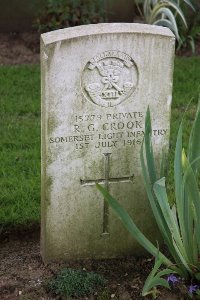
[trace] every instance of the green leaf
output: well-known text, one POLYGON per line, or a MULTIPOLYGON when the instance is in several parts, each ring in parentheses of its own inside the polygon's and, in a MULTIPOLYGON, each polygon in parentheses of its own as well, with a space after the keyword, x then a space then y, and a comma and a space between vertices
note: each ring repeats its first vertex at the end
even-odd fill
MULTIPOLYGON (((109 205, 111 206, 115 213, 122 222, 123 223, 125 227, 130 233, 138 242, 141 246, 142 246, 150 253, 155 257, 157 253, 157 249, 143 234, 134 223, 130 216, 129 215, 123 207, 101 186, 97 183, 96 185, 98 190, 101 192, 105 200, 108 201, 109 205)), ((168 266, 173 264, 172 263, 165 255, 161 254, 160 255, 161 259, 162 258, 164 264, 168 266)))
POLYGON ((160 167, 160 171, 159 176, 160 178, 164 177, 165 171, 166 171, 167 161, 167 156, 165 152, 166 151, 162 151, 162 155, 160 167))
POLYGON ((184 255, 186 255, 184 249, 181 238, 179 228, 177 225, 178 224, 177 220, 174 219, 175 217, 169 205, 169 203, 166 191, 165 184, 165 178, 163 177, 154 184, 153 188, 164 217, 169 229, 179 248, 184 255))
POLYGON ((187 23, 183 13, 181 9, 177 4, 175 1, 171 0, 163 0, 162 5, 164 6, 166 5, 174 9, 175 10, 182 20, 186 28, 187 28, 187 23))
POLYGON ((193 9, 194 12, 195 10, 195 9, 191 1, 189 0, 184 0, 185 3, 193 9))
POLYGON ((145 119, 145 132, 144 139, 146 156, 147 168, 149 172, 149 177, 152 184, 157 180, 156 170, 152 144, 151 139, 152 132, 151 119, 149 105, 148 107, 145 119))
MULTIPOLYGON (((188 257, 182 242, 179 229, 177 220, 175 219, 176 217, 173 212, 169 205, 165 185, 165 178, 163 178, 159 180, 154 184, 154 191, 166 222, 171 234, 173 247, 170 247, 170 251, 171 255, 175 258, 175 260, 178 265, 178 266, 182 271, 184 274, 184 270, 182 267, 182 263, 186 269, 190 272, 192 272, 191 271, 187 263, 188 259, 188 257)), ((185 276, 187 276, 186 273, 185 276)))
POLYGON ((174 27, 170 20, 165 19, 162 19, 158 20, 153 23, 154 25, 166 27, 172 30, 175 35, 177 40, 178 40, 179 42, 180 38, 177 28, 178 27, 174 27))
POLYGON ((188 38, 190 46, 191 46, 192 54, 195 55, 196 49, 195 43, 195 39, 191 36, 190 35, 186 38, 188 38))
MULTIPOLYGON (((199 136, 200 124, 200 98, 199 101, 195 118, 191 132, 190 136, 189 141, 188 155, 190 163, 191 163, 200 156, 200 140, 199 136)), ((194 171, 195 175, 198 171, 200 166, 200 162, 198 159, 194 165, 193 163, 192 167, 194 171)))
POLYGON ((183 174, 182 167, 182 121, 179 128, 177 138, 175 151, 174 166, 174 176, 175 190, 176 204, 177 212, 180 228, 182 239, 183 237, 183 243, 185 248, 185 250, 188 245, 187 237, 185 232, 184 213, 183 209, 184 205, 183 189, 182 178, 182 172, 183 174))
POLYGON ((174 273, 177 273, 172 270, 168 268, 165 269, 157 273, 157 276, 161 277, 164 276, 174 273))
MULTIPOLYGON (((188 254, 188 258, 191 264, 194 264, 193 257, 194 259, 193 252, 193 245, 194 247, 193 238, 193 225, 194 221, 193 210, 193 204, 190 198, 189 196, 188 198, 188 192, 185 185, 184 184, 184 179, 183 181, 183 185, 184 195, 183 193, 184 201, 183 211, 185 226, 185 233, 187 237, 187 246, 186 250, 188 254)), ((184 166, 185 162, 187 159, 183 148, 182 153, 182 162, 183 172, 184 170, 184 166)))
POLYGON ((142 168, 143 176, 145 184, 145 187, 151 207, 153 213, 159 228, 166 243, 169 246, 171 242, 170 239, 171 233, 165 221, 165 219, 155 197, 153 193, 152 186, 152 185, 149 178, 149 174, 146 167, 144 160, 143 149, 143 142, 142 145, 140 153, 141 166, 142 168))
POLYGON ((179 36, 178 29, 175 17, 174 16, 170 9, 164 7, 159 9, 153 14, 152 12, 152 17, 154 21, 155 18, 155 22, 158 16, 161 15, 161 16, 157 23, 153 22, 155 25, 159 25, 163 26, 168 25, 165 27, 169 27, 175 34, 178 40, 179 40, 179 36), (170 26, 168 22, 164 22, 162 23, 163 20, 166 20, 167 18, 170 23, 171 23, 170 26), (164 25, 161 25, 162 24, 164 25))
POLYGON ((146 296, 151 293, 152 293, 151 289, 156 287, 157 286, 163 286, 167 288, 169 288, 169 285, 167 281, 160 276, 162 276, 173 273, 174 272, 170 269, 166 269, 161 271, 157 273, 158 269, 160 268, 163 263, 163 262, 160 256, 160 253, 158 253, 158 254, 156 257, 154 266, 152 270, 148 276, 145 282, 142 292, 142 296, 146 296))
POLYGON ((198 247, 200 252, 200 207, 200 197, 197 180, 189 160, 188 161, 185 155, 184 158, 183 164, 184 172, 184 179, 183 183, 188 194, 189 198, 189 200, 193 202, 194 206, 194 225, 196 226, 196 230, 198 234, 196 235, 198 247))
POLYGON ((150 288, 153 287, 158 286, 162 286, 168 288, 170 288, 168 283, 165 279, 161 278, 154 278, 151 283, 150 288))
MULTIPOLYGON (((144 144, 142 143, 140 154, 141 165, 143 174, 144 182, 145 180, 145 187, 148 197, 152 210, 153 213, 161 233, 167 246, 169 249, 170 253, 172 253, 173 257, 178 265, 182 265, 182 262, 174 249, 171 230, 166 221, 165 216, 163 213, 152 189, 152 184, 150 179, 151 175, 150 175, 152 170, 151 167, 151 163, 147 164, 147 166, 145 165, 144 154, 143 155, 144 149, 144 144)), ((145 121, 145 132, 144 141, 146 138, 146 146, 145 148, 147 160, 151 161, 153 158, 147 156, 153 156, 153 152, 149 150, 150 148, 149 143, 151 143, 149 136, 151 133, 151 129, 150 114, 148 110, 147 111, 147 115, 145 121)), ((185 271, 180 268, 177 272, 182 276, 184 272, 185 271)))

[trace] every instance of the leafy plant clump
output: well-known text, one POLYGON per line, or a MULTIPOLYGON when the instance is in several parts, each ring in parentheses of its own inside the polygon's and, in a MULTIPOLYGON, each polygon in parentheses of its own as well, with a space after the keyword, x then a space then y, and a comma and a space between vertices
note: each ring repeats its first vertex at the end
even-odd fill
POLYGON ((196 50, 196 42, 199 41, 200 37, 200 6, 197 5, 197 0, 195 6, 195 0, 194 3, 195 11, 192 12, 192 11, 185 10, 186 19, 187 21, 188 27, 186 28, 179 22, 178 26, 179 28, 180 38, 177 49, 178 50, 185 48, 187 49, 189 48, 191 49, 193 54, 195 54, 196 50))
POLYGON ((99 23, 105 21, 105 17, 104 2, 103 0, 47 0, 46 6, 40 14, 36 20, 34 26, 37 27, 39 32, 45 32, 58 29, 80 25, 95 23, 99 23))
POLYGON ((161 164, 159 172, 156 167, 151 138, 152 132, 150 113, 149 108, 146 115, 144 140, 141 149, 141 163, 146 190, 151 208, 165 243, 169 251, 171 257, 169 258, 158 250, 156 246, 143 235, 129 215, 121 205, 101 186, 97 183, 97 187, 101 192, 119 218, 120 218, 124 225, 137 241, 150 253, 156 258, 154 268, 148 277, 143 290, 143 296, 152 293, 155 295, 155 287, 159 285, 170 288, 168 282, 162 277, 171 273, 175 273, 186 282, 190 282, 189 294, 195 293, 199 293, 198 289, 200 280, 200 196, 198 180, 199 180, 200 158, 200 140, 199 136, 200 120, 200 100, 188 143, 187 156, 182 144, 182 121, 178 132, 174 160, 174 183, 175 189, 174 202, 172 206, 170 205, 167 193, 164 174, 164 158, 161 164), (159 272, 160 265, 165 265, 166 269, 159 272))
POLYGON ((82 297, 90 295, 95 292, 97 288, 104 286, 106 281, 105 280, 102 276, 93 272, 88 272, 81 270, 75 270, 68 268, 61 270, 56 277, 49 282, 48 287, 51 291, 58 295, 66 297, 82 297))
POLYGON ((182 21, 181 22, 185 28, 188 28, 185 15, 182 9, 182 6, 184 3, 192 9, 194 10, 193 3, 189 0, 136 0, 136 4, 139 12, 147 24, 149 24, 167 27, 173 31, 175 35, 177 40, 180 41, 180 38, 178 21, 182 21))

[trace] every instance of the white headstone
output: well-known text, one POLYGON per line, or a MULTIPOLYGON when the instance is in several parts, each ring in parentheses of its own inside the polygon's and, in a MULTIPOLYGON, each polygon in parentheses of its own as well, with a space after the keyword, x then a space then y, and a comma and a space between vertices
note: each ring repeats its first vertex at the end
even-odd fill
POLYGON ((172 95, 172 82, 174 51, 174 37, 169 29, 161 27, 137 24, 97 24, 64 29, 42 34, 41 39, 42 87, 42 244, 42 254, 45 261, 60 259, 99 258, 119 257, 133 254, 138 255, 142 249, 126 230, 118 219, 104 201, 95 186, 96 182, 102 184, 128 211, 138 226, 149 237, 155 241, 158 237, 158 232, 151 213, 145 191, 141 171, 139 155, 144 132, 144 120, 148 104, 151 110, 153 127, 154 146, 158 160, 163 147, 167 150, 169 141, 170 115, 170 110, 172 95))

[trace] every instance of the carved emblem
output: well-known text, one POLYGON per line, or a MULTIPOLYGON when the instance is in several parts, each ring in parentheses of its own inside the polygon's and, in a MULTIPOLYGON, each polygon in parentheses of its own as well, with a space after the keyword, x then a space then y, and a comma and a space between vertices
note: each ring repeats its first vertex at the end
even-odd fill
POLYGON ((89 61, 86 65, 83 72, 81 85, 84 96, 90 101, 98 105, 106 107, 111 107, 119 104, 126 99, 129 98, 136 88, 138 80, 138 72, 136 64, 130 56, 122 52, 113 50, 111 51, 106 51, 96 56, 89 61))

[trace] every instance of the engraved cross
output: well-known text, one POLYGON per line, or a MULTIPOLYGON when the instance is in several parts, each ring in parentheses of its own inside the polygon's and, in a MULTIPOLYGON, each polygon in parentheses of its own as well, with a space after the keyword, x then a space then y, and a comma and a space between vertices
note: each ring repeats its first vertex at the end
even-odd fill
MULTIPOLYGON (((104 178, 100 179, 92 180, 84 180, 80 179, 81 185, 83 186, 87 186, 94 185, 97 183, 104 184, 106 190, 109 191, 109 185, 110 183, 125 182, 133 182, 134 178, 134 175, 130 176, 119 177, 115 177, 111 178, 109 174, 110 164, 110 157, 111 153, 104 153, 104 178)), ((109 226, 108 222, 109 212, 109 206, 107 202, 104 198, 103 222, 103 229, 102 236, 108 236, 109 234, 109 226)))

